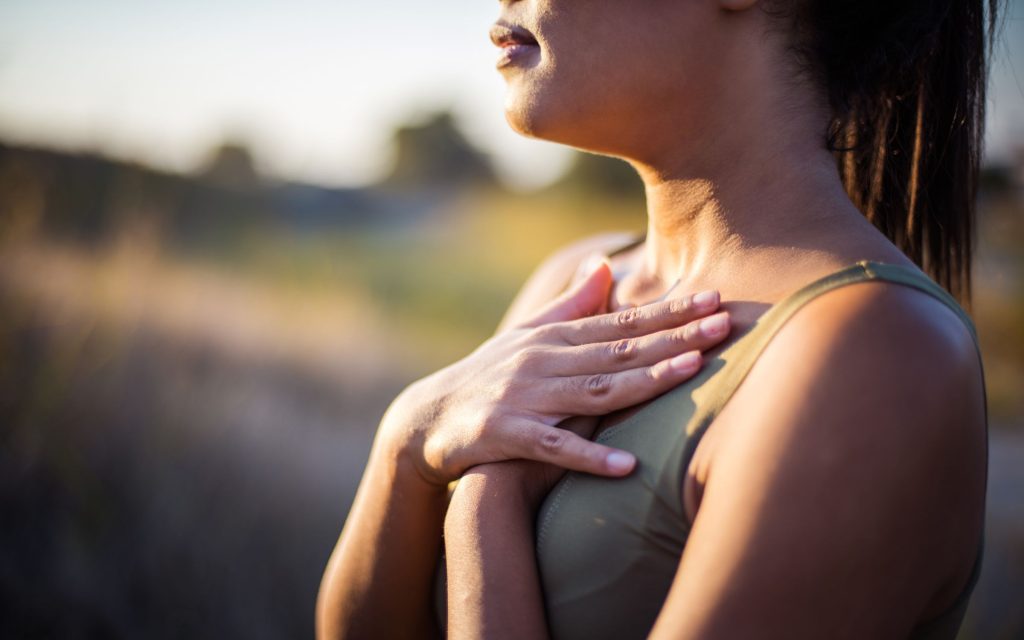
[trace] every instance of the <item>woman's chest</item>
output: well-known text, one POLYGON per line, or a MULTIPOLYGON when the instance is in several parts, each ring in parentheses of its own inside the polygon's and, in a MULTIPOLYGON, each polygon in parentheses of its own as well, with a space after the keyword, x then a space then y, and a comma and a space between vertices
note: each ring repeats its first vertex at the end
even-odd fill
POLYGON ((682 506, 681 492, 684 462, 698 438, 686 435, 686 416, 695 411, 688 389, 678 388, 639 409, 634 415, 607 426, 598 437, 602 443, 633 452, 639 462, 633 474, 625 478, 612 479, 571 472, 553 489, 539 511, 536 528, 538 561, 553 637, 644 637, 655 619, 674 576, 689 530, 682 506))

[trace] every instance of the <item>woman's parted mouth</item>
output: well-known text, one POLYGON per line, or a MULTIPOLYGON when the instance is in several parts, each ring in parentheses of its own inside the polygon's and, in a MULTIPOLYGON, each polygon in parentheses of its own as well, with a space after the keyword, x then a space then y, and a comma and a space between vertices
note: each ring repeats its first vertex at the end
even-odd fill
POLYGON ((530 45, 537 46, 538 44, 536 39, 531 32, 521 26, 509 24, 499 21, 492 26, 489 33, 491 41, 497 46, 501 48, 518 45, 530 45))
POLYGON ((498 21, 491 28, 489 33, 491 41, 503 50, 496 65, 499 69, 525 60, 527 56, 539 51, 539 44, 531 32, 520 26, 498 21))

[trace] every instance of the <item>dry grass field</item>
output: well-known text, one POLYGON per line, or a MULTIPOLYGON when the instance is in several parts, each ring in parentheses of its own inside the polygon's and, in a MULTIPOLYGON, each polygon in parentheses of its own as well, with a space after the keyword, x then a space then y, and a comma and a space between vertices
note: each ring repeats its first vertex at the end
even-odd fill
MULTIPOLYGON (((443 214, 404 228, 310 233, 247 231, 222 251, 184 251, 167 245, 156 228, 128 223, 101 242, 83 243, 48 235, 29 215, 7 215, 0 249, 0 586, 0 637, 311 637, 314 598, 323 565, 345 517, 378 420, 395 394, 410 381, 467 353, 489 335, 520 283, 543 256, 567 241, 597 231, 640 227, 643 215, 635 200, 588 200, 556 193, 517 197, 479 190, 452 200, 443 214)), ((975 311, 985 351, 992 419, 992 471, 986 567, 962 638, 1012 638, 1024 633, 1024 510, 1022 506, 1024 431, 1024 203, 1015 197, 986 202, 975 311)))

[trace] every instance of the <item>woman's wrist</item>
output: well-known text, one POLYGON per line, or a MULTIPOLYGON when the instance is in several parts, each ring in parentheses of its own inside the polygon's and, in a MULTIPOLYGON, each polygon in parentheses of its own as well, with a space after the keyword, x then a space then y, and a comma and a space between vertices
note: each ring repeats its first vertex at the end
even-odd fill
POLYGON ((405 494, 412 492, 417 495, 434 496, 447 496, 448 483, 425 472, 422 451, 415 417, 393 403, 382 421, 374 444, 364 474, 376 477, 392 486, 395 491, 405 494))
POLYGON ((513 517, 531 517, 543 496, 538 497, 528 484, 523 481, 523 468, 518 468, 522 463, 518 461, 480 465, 470 470, 459 480, 449 504, 448 517, 456 520, 468 517, 475 517, 482 511, 497 515, 502 514, 513 517))
POLYGON ((448 632, 451 637, 547 638, 533 548, 534 509, 522 491, 515 467, 519 462, 502 462, 473 467, 464 474, 453 494, 444 522, 444 543, 446 551, 448 607, 448 632))
POLYGON ((394 464, 399 475, 414 479, 438 489, 446 489, 449 479, 438 477, 430 471, 425 460, 426 436, 430 423, 440 420, 439 402, 428 387, 429 379, 421 379, 411 384, 394 400, 385 413, 378 431, 379 457, 394 464))
POLYGON ((388 492, 406 499, 435 501, 446 499, 448 486, 427 480, 409 457, 390 444, 381 443, 381 446, 375 445, 374 450, 371 454, 363 477, 370 478, 379 486, 385 487, 388 492))

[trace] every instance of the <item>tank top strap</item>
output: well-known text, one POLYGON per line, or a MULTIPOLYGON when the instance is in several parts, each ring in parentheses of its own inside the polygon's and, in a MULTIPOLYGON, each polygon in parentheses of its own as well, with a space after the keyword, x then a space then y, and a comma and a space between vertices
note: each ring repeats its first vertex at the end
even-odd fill
POLYGON ((956 313, 969 330, 975 345, 978 350, 977 334, 973 321, 952 296, 922 272, 913 267, 862 260, 854 264, 819 279, 805 286, 773 306, 759 318, 749 332, 723 352, 722 357, 725 361, 714 387, 714 395, 701 403, 700 409, 687 426, 687 432, 691 435, 707 426, 719 412, 745 377, 769 342, 791 316, 814 298, 840 287, 864 281, 879 280, 892 282, 915 288, 936 298, 956 313))
POLYGON ((922 272, 915 268, 898 265, 863 260, 856 264, 862 266, 869 278, 885 280, 902 284, 913 287, 932 295, 944 303, 964 322, 974 340, 976 347, 978 346, 978 340, 976 328, 971 317, 947 291, 922 272))

